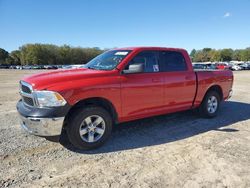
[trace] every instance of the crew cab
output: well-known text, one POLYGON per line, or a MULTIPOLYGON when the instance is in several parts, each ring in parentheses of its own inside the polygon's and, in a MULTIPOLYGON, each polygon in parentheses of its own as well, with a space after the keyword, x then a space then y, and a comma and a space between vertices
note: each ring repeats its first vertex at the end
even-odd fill
POLYGON ((132 47, 109 50, 98 56, 85 65, 78 69, 60 70, 40 73, 23 78, 20 82, 20 92, 21 98, 17 104, 17 111, 19 112, 21 120, 21 126, 30 133, 41 136, 50 136, 61 135, 63 129, 65 130, 71 143, 77 148, 82 149, 92 149, 100 146, 107 140, 111 133, 113 125, 124 122, 158 115, 193 109, 197 109, 203 117, 211 118, 217 115, 221 102, 228 99, 232 95, 233 75, 231 70, 193 70, 192 64, 188 54, 184 49, 156 47, 132 47))

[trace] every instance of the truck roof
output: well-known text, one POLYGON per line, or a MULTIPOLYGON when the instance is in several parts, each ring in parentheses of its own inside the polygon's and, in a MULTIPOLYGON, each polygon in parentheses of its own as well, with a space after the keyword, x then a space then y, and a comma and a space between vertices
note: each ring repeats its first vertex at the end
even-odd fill
POLYGON ((155 47, 151 46, 153 47, 147 46, 140 46, 138 47, 129 47, 119 48, 115 48, 115 50, 164 50, 179 51, 186 51, 185 49, 179 48, 163 47, 155 47))

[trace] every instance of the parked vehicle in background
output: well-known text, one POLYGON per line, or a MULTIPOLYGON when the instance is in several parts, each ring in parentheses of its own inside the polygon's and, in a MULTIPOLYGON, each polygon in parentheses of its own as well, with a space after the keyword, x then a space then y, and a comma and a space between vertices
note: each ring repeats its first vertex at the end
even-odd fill
POLYGON ((249 70, 250 68, 249 64, 247 63, 241 63, 237 65, 240 66, 242 70, 249 70))
POLYGON ((207 64, 207 69, 209 69, 213 70, 217 69, 215 64, 209 63, 211 64, 207 64))
POLYGON ((239 71, 243 69, 239 66, 237 65, 236 65, 232 65, 228 68, 233 71, 239 71))
POLYGON ((62 69, 63 67, 63 65, 56 65, 57 69, 62 69))
POLYGON ((216 65, 216 69, 225 70, 225 69, 229 69, 229 67, 227 63, 217 63, 216 65))
POLYGON ((30 69, 41 69, 41 66, 39 65, 34 65, 30 67, 32 68, 30 69))
POLYGON ((32 69, 32 66, 30 65, 25 65, 24 64, 23 69, 32 69))
POLYGON ((71 69, 73 67, 70 65, 64 65, 63 64, 62 69, 71 69))
POLYGON ((73 69, 84 68, 84 65, 78 64, 76 65, 71 65, 73 69))
POLYGON ((201 70, 207 69, 207 65, 205 64, 199 63, 201 64, 196 63, 194 64, 192 64, 194 69, 203 69, 201 70))
POLYGON ((192 64, 194 69, 199 69, 203 70, 207 69, 214 70, 216 69, 216 65, 212 63, 194 63, 192 64))
POLYGON ((16 69, 18 69, 22 70, 24 68, 20 65, 18 65, 17 64, 16 69))
POLYGON ((10 65, 4 64, 0 64, 0 69, 9 69, 10 65))
POLYGON ((230 98, 232 93, 233 77, 232 71, 228 70, 200 70, 194 71, 191 61, 187 52, 184 49, 152 47, 136 47, 132 48, 124 48, 107 51, 93 59, 82 68, 77 69, 61 70, 37 74, 26 77, 20 81, 20 89, 21 99, 17 104, 17 109, 20 115, 22 127, 32 134, 43 136, 48 136, 61 135, 62 129, 65 129, 71 143, 76 147, 82 149, 92 149, 100 146, 109 138, 114 124, 158 115, 171 113, 191 109, 198 109, 202 117, 211 118, 217 115, 221 102, 230 98))
POLYGON ((242 69, 241 67, 235 64, 236 65, 231 65, 229 68, 229 69, 234 71, 238 71, 242 69))
POLYGON ((11 69, 16 69, 16 65, 12 65, 8 68, 11 69))
POLYGON ((62 68, 65 69, 73 69, 82 68, 85 66, 80 64, 78 65, 63 65, 62 68))
POLYGON ((57 66, 55 65, 44 65, 44 68, 47 69, 57 69, 57 66))

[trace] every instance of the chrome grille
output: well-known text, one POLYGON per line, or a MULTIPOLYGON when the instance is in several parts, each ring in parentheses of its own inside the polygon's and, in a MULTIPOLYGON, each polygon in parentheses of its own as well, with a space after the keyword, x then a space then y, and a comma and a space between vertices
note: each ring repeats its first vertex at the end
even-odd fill
POLYGON ((22 98, 22 100, 24 103, 25 104, 29 106, 34 106, 35 104, 34 98, 32 92, 33 90, 31 85, 25 82, 21 81, 20 82, 20 94, 22 98))

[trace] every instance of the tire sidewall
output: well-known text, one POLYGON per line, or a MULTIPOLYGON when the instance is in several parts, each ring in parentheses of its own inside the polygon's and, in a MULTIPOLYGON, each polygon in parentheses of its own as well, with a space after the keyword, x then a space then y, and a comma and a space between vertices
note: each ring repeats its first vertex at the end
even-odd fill
POLYGON ((69 120, 69 124, 67 128, 67 131, 70 142, 76 147, 80 149, 87 150, 96 148, 104 144, 105 142, 109 137, 112 131, 112 119, 109 113, 104 109, 100 107, 88 107, 86 108, 77 110, 74 114, 69 120), (79 131, 82 121, 87 117, 92 115, 96 115, 100 116, 104 119, 105 125, 105 131, 102 137, 98 140, 96 142, 90 143, 83 140, 82 139, 79 132, 79 131))
POLYGON ((205 117, 211 118, 216 116, 218 112, 220 105, 220 99, 219 94, 215 91, 209 91, 206 95, 202 103, 201 110, 201 115, 205 117), (208 110, 208 99, 213 96, 216 97, 217 101, 217 108, 215 112, 214 113, 210 113, 208 110))

